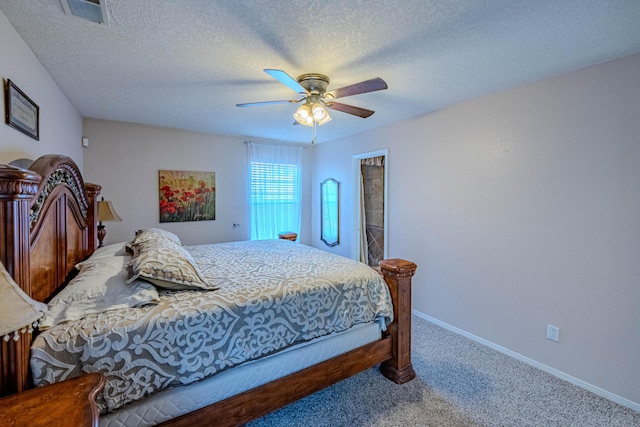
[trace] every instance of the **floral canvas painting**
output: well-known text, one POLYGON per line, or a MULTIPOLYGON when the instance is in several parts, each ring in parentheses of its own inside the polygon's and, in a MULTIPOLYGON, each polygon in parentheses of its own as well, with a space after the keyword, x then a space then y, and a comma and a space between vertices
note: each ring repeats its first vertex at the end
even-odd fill
POLYGON ((175 222, 196 221, 215 220, 215 201, 216 197, 215 172, 172 171, 168 170, 159 170, 159 200, 160 222, 175 222))

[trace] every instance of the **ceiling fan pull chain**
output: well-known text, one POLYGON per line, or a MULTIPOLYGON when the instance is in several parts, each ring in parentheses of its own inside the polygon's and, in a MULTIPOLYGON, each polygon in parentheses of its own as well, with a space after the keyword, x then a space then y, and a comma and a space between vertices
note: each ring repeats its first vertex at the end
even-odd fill
POLYGON ((313 124, 314 133, 313 140, 312 139, 311 144, 314 144, 316 140, 316 133, 317 127, 317 123, 314 119, 313 124))

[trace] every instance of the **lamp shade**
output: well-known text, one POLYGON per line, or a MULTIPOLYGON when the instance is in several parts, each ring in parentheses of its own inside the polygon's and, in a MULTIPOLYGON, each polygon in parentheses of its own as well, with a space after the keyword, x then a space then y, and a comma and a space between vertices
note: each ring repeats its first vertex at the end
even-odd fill
POLYGON ((35 301, 28 296, 15 282, 7 271, 2 263, 0 263, 0 336, 4 336, 5 341, 8 341, 12 332, 16 341, 19 337, 19 331, 25 329, 31 332, 31 326, 35 324, 40 317, 47 311, 47 306, 43 303, 35 301))
POLYGON ((103 199, 100 201, 98 201, 98 210, 97 217, 98 221, 103 221, 107 222, 112 221, 122 221, 122 219, 116 212, 112 205, 111 201, 106 201, 103 199))
POLYGON ((332 120, 328 112, 321 102, 313 104, 311 108, 314 121, 319 125, 324 124, 332 120))
POLYGON ((301 105, 294 114, 294 119, 299 123, 306 126, 313 126, 313 117, 309 106, 306 102, 305 104, 301 105))
POLYGON ((294 114, 294 119, 299 123, 306 126, 314 126, 314 124, 321 125, 331 120, 330 116, 324 105, 320 102, 310 103, 313 101, 308 101, 300 106, 294 114))

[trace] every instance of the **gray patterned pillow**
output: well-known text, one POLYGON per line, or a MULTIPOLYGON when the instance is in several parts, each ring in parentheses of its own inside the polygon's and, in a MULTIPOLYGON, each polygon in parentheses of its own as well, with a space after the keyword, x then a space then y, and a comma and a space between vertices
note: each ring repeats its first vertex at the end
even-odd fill
POLYGON ((191 255, 181 246, 172 241, 165 239, 157 239, 134 245, 134 257, 129 264, 129 276, 128 283, 138 278, 148 281, 161 288, 177 290, 188 289, 195 289, 214 290, 215 288, 207 283, 191 255))

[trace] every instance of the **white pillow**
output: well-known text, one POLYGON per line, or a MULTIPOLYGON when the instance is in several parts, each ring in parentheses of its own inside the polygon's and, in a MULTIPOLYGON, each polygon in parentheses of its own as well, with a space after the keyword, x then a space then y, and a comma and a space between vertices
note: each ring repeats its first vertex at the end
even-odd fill
MULTIPOLYGON (((120 242, 101 247, 96 249, 90 257, 85 261, 89 261, 106 258, 110 258, 116 256, 130 256, 131 254, 126 252, 126 248, 127 242, 120 242)), ((81 263, 75 266, 80 270, 81 263)))
POLYGON ((121 256, 105 257, 94 260, 89 259, 78 264, 80 271, 61 292, 56 295, 48 304, 48 311, 39 323, 39 328, 43 330, 63 322, 80 319, 86 315, 122 308, 133 307, 158 302, 159 295, 154 285, 140 280, 126 285, 127 275, 126 267, 131 257, 121 256))

